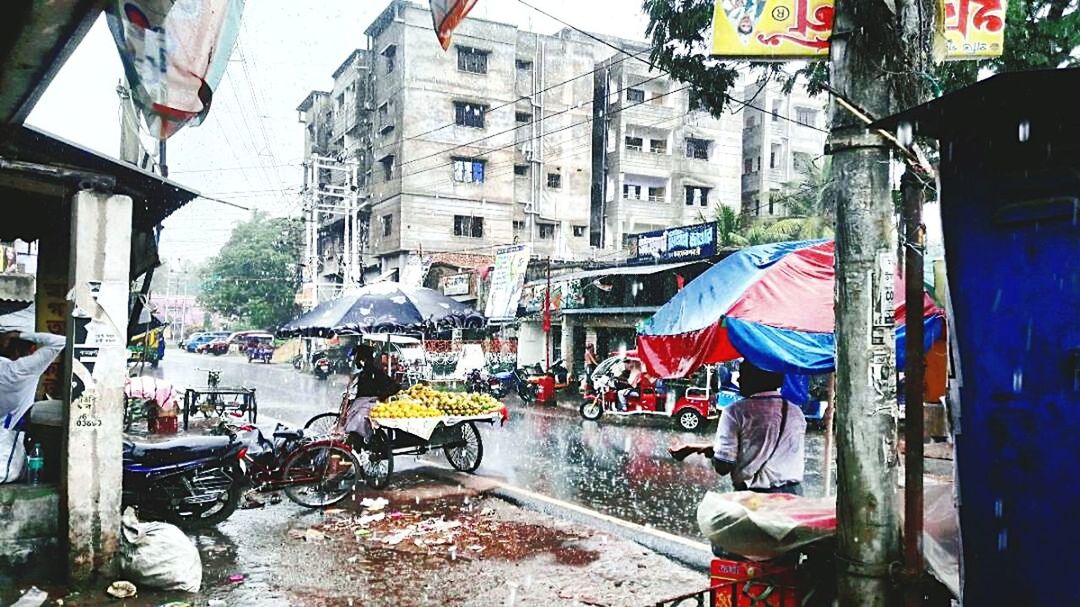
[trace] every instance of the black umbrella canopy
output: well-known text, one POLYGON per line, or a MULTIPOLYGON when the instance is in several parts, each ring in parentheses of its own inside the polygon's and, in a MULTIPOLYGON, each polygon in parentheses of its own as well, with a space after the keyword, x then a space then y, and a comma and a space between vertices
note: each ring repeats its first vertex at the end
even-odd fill
POLYGON ((472 308, 432 289, 406 286, 393 282, 383 282, 367 286, 325 302, 288 323, 279 330, 281 336, 323 336, 334 334, 415 331, 431 328, 462 327, 482 327, 485 321, 484 317, 472 308))

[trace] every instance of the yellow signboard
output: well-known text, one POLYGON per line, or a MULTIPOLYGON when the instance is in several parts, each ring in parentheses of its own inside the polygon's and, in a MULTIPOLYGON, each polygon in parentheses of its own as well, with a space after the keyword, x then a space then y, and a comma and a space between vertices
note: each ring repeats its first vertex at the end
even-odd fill
MULTIPOLYGON (((721 57, 761 59, 823 58, 828 56, 834 13, 833 0, 716 0, 714 9, 712 55, 721 57)), ((1006 0, 944 0, 943 33, 947 49, 946 60, 974 59, 998 56, 1002 53, 1005 23, 1006 0)))
POLYGON ((978 59, 1001 56, 1003 47, 1006 13, 1006 0, 946 0, 944 8, 944 33, 946 45, 946 60, 978 59))

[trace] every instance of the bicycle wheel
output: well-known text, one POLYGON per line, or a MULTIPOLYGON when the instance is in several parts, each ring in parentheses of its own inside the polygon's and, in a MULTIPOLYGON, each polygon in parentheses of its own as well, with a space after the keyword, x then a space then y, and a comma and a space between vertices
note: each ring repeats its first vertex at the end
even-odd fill
POLYGON ((389 442, 383 434, 377 432, 363 449, 361 453, 362 460, 361 470, 367 484, 371 489, 382 489, 388 486, 390 476, 393 470, 393 454, 389 442))
POLYGON ((337 503, 349 495, 353 490, 357 481, 357 476, 361 468, 357 459, 350 449, 336 444, 314 443, 303 447, 290 459, 283 472, 282 479, 285 485, 284 490, 287 497, 299 505, 310 508, 321 508, 337 503))
POLYGON ((483 456, 483 447, 480 435, 473 422, 467 422, 459 425, 457 431, 461 433, 452 444, 444 447, 444 452, 450 464, 456 469, 463 472, 474 472, 480 464, 483 456))
POLYGON ((334 412, 329 412, 317 415, 308 420, 304 427, 305 435, 310 436, 325 436, 333 433, 337 428, 338 424, 339 414, 334 412))

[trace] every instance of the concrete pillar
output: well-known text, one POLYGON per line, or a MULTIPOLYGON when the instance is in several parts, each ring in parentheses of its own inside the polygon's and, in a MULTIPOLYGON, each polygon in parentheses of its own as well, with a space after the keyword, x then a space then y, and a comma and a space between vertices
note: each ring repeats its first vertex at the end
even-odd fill
POLYGON ((80 190, 73 199, 69 299, 72 311, 67 330, 69 347, 66 352, 73 386, 68 402, 62 466, 62 505, 65 518, 69 578, 74 584, 84 584, 97 578, 107 580, 117 575, 122 479, 122 446, 123 390, 126 374, 126 332, 128 313, 132 203, 131 198, 80 190))
POLYGON ((575 325, 569 316, 563 315, 562 319, 561 344, 560 346, 565 365, 571 376, 573 376, 576 361, 574 337, 574 331, 575 325))

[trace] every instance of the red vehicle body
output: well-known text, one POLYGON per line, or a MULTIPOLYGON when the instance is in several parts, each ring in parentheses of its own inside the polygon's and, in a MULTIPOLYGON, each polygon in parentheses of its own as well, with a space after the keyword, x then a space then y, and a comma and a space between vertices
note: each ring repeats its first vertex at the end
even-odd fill
POLYGON ((640 364, 633 350, 623 354, 617 354, 601 363, 586 385, 584 401, 578 410, 584 419, 595 421, 603 415, 656 415, 674 418, 679 427, 687 431, 699 431, 706 420, 718 417, 719 412, 710 396, 707 388, 687 388, 682 396, 668 390, 662 381, 654 380, 646 374, 642 374, 638 388, 628 394, 625 411, 620 408, 617 392, 626 387, 618 382, 612 369, 625 363, 640 364))
POLYGON ((219 356, 226 354, 229 350, 229 341, 226 339, 216 339, 207 343, 199 345, 196 350, 199 353, 207 354, 207 353, 219 356))

